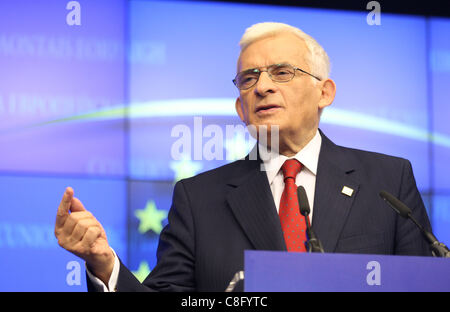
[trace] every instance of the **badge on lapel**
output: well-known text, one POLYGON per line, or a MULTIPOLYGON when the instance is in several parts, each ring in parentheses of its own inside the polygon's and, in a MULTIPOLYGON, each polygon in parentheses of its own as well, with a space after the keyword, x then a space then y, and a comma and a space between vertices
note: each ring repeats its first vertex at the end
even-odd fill
POLYGON ((347 186, 344 186, 341 192, 341 193, 346 195, 350 197, 353 195, 354 190, 351 188, 347 186))

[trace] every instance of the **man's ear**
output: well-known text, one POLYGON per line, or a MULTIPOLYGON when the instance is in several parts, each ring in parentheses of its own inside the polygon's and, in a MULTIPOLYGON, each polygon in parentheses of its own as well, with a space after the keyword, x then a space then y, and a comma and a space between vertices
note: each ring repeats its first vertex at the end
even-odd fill
POLYGON ((327 79, 321 83, 321 93, 319 103, 319 110, 321 110, 326 107, 330 105, 331 105, 334 100, 336 92, 336 86, 335 82, 331 79, 327 78, 329 79, 327 79))
POLYGON ((246 124, 244 116, 244 114, 240 99, 238 96, 235 102, 235 107, 236 111, 242 122, 244 122, 246 124))

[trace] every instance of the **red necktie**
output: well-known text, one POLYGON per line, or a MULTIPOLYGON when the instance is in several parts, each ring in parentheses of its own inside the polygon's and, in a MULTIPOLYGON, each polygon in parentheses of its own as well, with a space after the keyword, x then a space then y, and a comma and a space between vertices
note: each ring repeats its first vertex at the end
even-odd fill
POLYGON ((300 214, 297 195, 297 188, 295 181, 297 174, 301 171, 302 165, 297 159, 290 159, 285 161, 282 167, 282 171, 283 173, 285 186, 281 198, 279 211, 279 215, 286 245, 289 252, 295 251, 300 252, 305 252, 306 250, 305 246, 306 236, 306 225, 304 217, 300 214))

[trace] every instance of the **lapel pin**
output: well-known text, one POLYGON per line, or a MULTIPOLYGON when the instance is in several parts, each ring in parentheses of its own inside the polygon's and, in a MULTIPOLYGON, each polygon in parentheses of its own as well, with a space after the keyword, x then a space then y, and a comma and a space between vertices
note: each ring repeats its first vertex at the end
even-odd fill
POLYGON ((350 197, 353 195, 354 190, 352 188, 345 186, 344 186, 341 192, 342 193, 350 197))

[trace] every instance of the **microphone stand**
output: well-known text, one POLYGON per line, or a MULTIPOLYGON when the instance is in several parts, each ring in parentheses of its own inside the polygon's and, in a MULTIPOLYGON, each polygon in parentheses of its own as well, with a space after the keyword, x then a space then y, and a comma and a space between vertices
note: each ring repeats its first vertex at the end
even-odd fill
POLYGON ((436 257, 450 258, 450 251, 446 245, 441 242, 437 241, 435 241, 429 246, 431 247, 433 256, 436 257))
POLYGON ((307 226, 306 232, 308 240, 305 242, 305 246, 307 250, 307 252, 315 252, 324 253, 324 251, 322 245, 320 241, 316 236, 313 230, 311 229, 309 219, 309 214, 305 213, 304 217, 305 217, 306 226, 307 226))
POLYGON ((416 219, 412 216, 410 212, 407 213, 407 218, 411 220, 419 229, 429 244, 432 251, 433 256, 436 257, 450 258, 450 251, 447 246, 443 243, 437 240, 437 238, 430 232, 424 229, 424 227, 417 222, 416 219))
POLYGON ((323 247, 320 241, 315 234, 310 225, 309 219, 310 209, 309 203, 308 201, 306 192, 303 186, 298 186, 297 190, 297 194, 300 214, 304 216, 306 225, 306 230, 307 240, 305 243, 306 250, 309 252, 317 252, 324 253, 323 247))
POLYGON ((432 251, 433 256, 436 257, 450 258, 450 251, 448 247, 444 244, 438 241, 436 237, 432 233, 428 231, 420 224, 417 221, 412 215, 411 209, 398 199, 394 196, 386 191, 382 190, 379 194, 380 197, 387 202, 392 209, 403 218, 411 220, 418 228, 421 232, 426 241, 428 242, 432 251))

